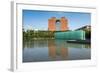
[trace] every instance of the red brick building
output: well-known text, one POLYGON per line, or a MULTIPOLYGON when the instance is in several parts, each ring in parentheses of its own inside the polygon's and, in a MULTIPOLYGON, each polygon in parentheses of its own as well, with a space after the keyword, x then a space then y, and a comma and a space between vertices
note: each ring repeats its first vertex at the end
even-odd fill
POLYGON ((53 17, 49 19, 48 22, 48 30, 51 31, 65 31, 69 29, 68 26, 68 21, 65 17, 61 17, 61 19, 56 19, 56 17, 53 17))

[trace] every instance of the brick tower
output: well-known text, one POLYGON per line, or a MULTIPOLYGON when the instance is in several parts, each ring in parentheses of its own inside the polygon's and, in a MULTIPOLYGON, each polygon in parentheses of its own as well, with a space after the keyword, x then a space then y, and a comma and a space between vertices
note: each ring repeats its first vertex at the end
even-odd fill
POLYGON ((59 27, 59 31, 64 31, 68 30, 69 29, 68 26, 68 21, 65 17, 61 17, 61 19, 56 19, 56 17, 53 17, 49 19, 48 22, 48 30, 51 31, 58 31, 56 28, 59 27), (57 22, 61 23, 60 24, 60 26, 57 26, 57 22))

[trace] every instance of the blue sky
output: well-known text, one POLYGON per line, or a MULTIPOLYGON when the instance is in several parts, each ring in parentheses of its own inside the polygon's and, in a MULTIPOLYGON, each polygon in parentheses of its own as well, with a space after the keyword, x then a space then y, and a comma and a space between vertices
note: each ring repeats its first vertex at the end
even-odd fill
POLYGON ((80 12, 82 13, 76 12, 64 12, 56 11, 58 12, 52 11, 44 11, 30 10, 23 10, 23 26, 25 30, 30 29, 30 28, 36 30, 48 30, 48 19, 52 18, 50 17, 55 17, 59 19, 62 17, 66 17, 68 20, 69 25, 68 23, 68 25, 70 30, 73 30, 78 28, 82 26, 89 25, 91 24, 91 14, 89 13, 84 13, 80 12))

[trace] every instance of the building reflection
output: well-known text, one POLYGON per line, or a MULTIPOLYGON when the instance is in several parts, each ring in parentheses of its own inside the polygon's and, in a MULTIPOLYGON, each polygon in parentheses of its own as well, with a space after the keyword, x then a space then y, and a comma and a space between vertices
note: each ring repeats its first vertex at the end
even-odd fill
POLYGON ((50 58, 55 59, 67 59, 68 55, 68 48, 64 47, 63 45, 58 43, 54 40, 49 40, 48 43, 49 56, 50 58))
POLYGON ((49 56, 53 58, 56 58, 56 46, 54 42, 54 40, 50 40, 49 39, 48 44, 49 56))
POLYGON ((61 55, 63 59, 66 59, 68 55, 68 48, 61 48, 61 55))

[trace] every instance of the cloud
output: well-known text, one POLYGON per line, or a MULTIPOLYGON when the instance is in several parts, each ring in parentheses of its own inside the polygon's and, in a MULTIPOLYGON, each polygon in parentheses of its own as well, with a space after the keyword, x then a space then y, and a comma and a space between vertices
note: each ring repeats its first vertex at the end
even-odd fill
POLYGON ((28 25, 24 25, 23 27, 25 31, 29 30, 33 30, 34 29, 32 25, 30 24, 28 25))

